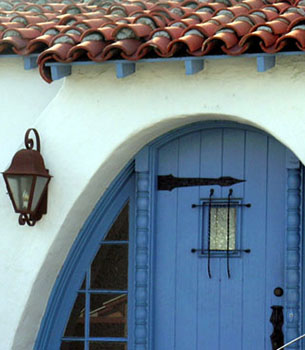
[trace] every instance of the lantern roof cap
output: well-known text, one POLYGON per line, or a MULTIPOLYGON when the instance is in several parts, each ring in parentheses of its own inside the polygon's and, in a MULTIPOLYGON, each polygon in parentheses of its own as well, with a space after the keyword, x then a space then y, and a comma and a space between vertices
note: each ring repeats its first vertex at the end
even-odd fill
POLYGON ((45 167, 44 161, 39 151, 30 149, 22 149, 15 154, 9 167, 3 174, 6 175, 30 175, 37 176, 50 177, 48 170, 45 167))

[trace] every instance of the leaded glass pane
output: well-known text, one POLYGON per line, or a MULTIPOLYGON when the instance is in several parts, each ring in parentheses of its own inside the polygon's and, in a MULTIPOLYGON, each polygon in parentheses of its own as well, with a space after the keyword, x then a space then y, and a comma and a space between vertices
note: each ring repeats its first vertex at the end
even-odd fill
POLYGON ((128 240, 129 232, 129 222, 128 218, 129 210, 129 203, 127 203, 122 210, 109 231, 105 239, 105 241, 122 241, 122 240, 126 241, 128 240))
POLYGON ((90 337, 127 337, 127 294, 91 294, 91 300, 90 304, 91 308, 90 313, 90 337))
POLYGON ((229 209, 225 207, 216 206, 211 208, 210 225, 210 250, 227 250, 228 238, 228 225, 229 227, 229 250, 236 250, 236 208, 232 207, 229 209), (229 219, 228 216, 228 211, 229 213, 229 219))
POLYGON ((84 342, 78 341, 63 341, 61 345, 60 350, 84 350, 84 342))
POLYGON ((68 323, 66 327, 64 336, 68 337, 84 337, 84 321, 85 299, 85 295, 81 293, 77 295, 77 297, 69 319, 68 323))
POLYGON ((81 290, 82 288, 82 290, 86 288, 86 277, 85 277, 80 288, 81 290))
POLYGON ((91 271, 91 289, 122 290, 127 290, 128 280, 128 244, 108 244, 106 245, 102 245, 92 264, 91 271))

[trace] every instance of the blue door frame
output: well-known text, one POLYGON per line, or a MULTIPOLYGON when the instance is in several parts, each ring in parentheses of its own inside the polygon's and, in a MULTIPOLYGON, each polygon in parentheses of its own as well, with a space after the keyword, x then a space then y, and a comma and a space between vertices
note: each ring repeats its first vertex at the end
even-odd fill
MULTIPOLYGON (((134 274, 133 289, 132 293, 134 297, 134 310, 129 321, 129 350, 162 350, 154 349, 153 334, 153 302, 152 288, 154 264, 152 252, 155 250, 153 233, 155 228, 156 178, 156 166, 158 149, 163 145, 176 138, 202 129, 233 128, 264 133, 254 128, 232 122, 205 122, 190 125, 171 132, 159 138, 143 148, 135 158, 135 162, 131 162, 119 175, 101 199, 86 222, 73 245, 53 288, 35 345, 35 350, 58 350, 63 332, 84 274, 98 250, 98 235, 102 231, 106 233, 118 212, 124 200, 128 198, 133 187, 133 174, 136 173, 135 188, 135 220, 134 231, 135 237, 134 245, 135 255, 133 264, 134 274)), ((285 340, 289 340, 299 335, 303 326, 301 318, 301 297, 302 293, 301 278, 303 274, 301 270, 302 259, 301 242, 301 212, 302 208, 301 197, 302 186, 300 164, 298 159, 287 149, 286 227, 285 286, 285 340)), ((293 349, 301 349, 300 343, 289 347, 293 349)))

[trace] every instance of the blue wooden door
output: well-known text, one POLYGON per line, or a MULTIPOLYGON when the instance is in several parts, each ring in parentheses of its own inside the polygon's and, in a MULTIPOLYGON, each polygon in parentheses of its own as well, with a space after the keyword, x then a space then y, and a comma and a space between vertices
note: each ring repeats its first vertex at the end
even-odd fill
POLYGON ((283 297, 276 297, 273 290, 278 287, 284 288, 285 183, 286 185, 285 148, 271 137, 257 132, 233 128, 218 128, 189 133, 162 146, 158 153, 158 175, 172 174, 177 177, 193 177, 216 178, 223 176, 228 176, 246 181, 229 187, 211 186, 197 186, 176 188, 171 191, 157 191, 156 200, 156 220, 154 233, 153 312, 153 350, 272 350, 270 338, 273 328, 270 319, 272 305, 283 305, 283 297), (240 207, 236 220, 235 249, 251 249, 250 253, 230 253, 229 259, 225 251, 219 253, 211 252, 209 260, 207 254, 191 253, 191 249, 200 247, 207 234, 207 227, 202 223, 203 217, 201 207, 192 208, 192 204, 199 204, 210 197, 210 189, 214 189, 213 199, 227 198, 230 189, 233 189, 232 197, 251 204, 251 208, 240 207), (210 264, 210 277, 207 271, 210 264), (228 275, 228 263, 230 272, 230 279, 228 275))

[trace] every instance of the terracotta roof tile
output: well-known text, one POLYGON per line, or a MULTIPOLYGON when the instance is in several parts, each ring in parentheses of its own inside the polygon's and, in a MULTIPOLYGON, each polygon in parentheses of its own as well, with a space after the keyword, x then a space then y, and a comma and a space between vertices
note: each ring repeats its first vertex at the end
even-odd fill
POLYGON ((211 54, 239 55, 246 52, 261 52, 272 53, 288 50, 305 50, 305 0, 246 0, 242 1, 230 0, 208 0, 204 3, 200 0, 167 1, 145 0, 95 0, 83 1, 71 0, 59 1, 51 0, 31 1, 17 0, 13 2, 2 0, 0 4, 0 50, 1 54, 13 52, 19 55, 39 54, 38 61, 40 72, 46 81, 51 82, 50 70, 45 63, 50 61, 69 62, 80 60, 90 60, 98 62, 118 58, 132 61, 147 57, 200 56, 211 54))

